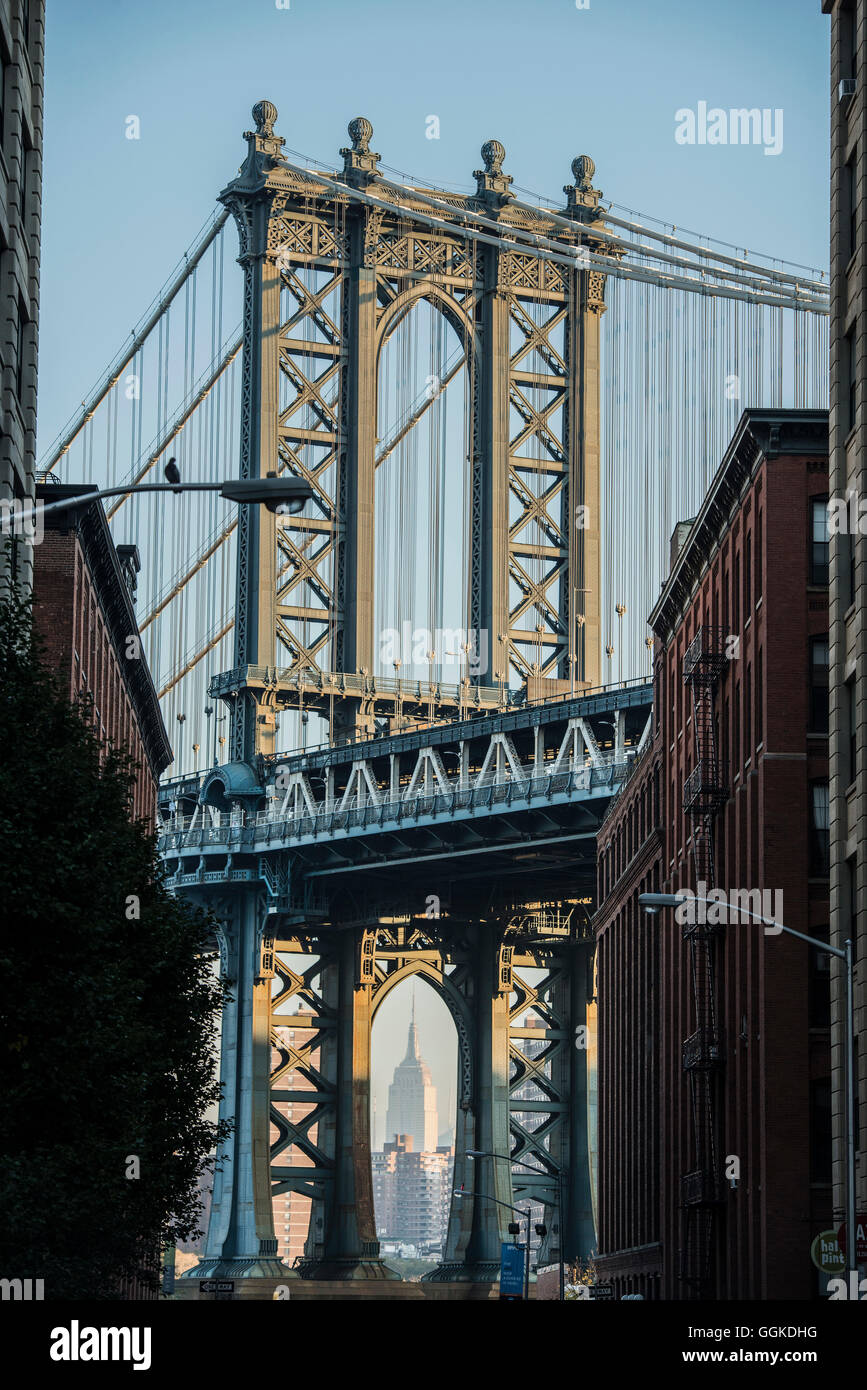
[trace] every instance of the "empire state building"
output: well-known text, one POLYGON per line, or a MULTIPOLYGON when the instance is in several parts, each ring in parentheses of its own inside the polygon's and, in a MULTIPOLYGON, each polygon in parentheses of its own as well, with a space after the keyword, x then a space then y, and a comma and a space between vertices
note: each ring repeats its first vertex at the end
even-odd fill
POLYGON ((414 1006, 409 1029, 406 1056, 395 1069, 392 1083, 389 1088, 386 1125, 387 1142, 393 1142, 396 1135, 412 1136, 414 1152, 435 1152, 438 1140, 437 1088, 432 1084, 430 1069, 420 1056, 414 1006))

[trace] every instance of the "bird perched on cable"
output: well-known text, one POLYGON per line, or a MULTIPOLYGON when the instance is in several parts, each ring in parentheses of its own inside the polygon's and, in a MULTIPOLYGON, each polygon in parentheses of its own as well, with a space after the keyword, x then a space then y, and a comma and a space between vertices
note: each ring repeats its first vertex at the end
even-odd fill
POLYGON ((164 474, 167 482, 173 485, 180 484, 181 480, 180 472, 175 457, 169 459, 164 468, 164 474))

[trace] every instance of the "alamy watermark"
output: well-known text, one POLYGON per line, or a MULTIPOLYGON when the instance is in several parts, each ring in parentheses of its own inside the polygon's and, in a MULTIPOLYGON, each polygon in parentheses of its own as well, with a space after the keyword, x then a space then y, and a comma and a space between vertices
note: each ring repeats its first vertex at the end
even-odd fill
POLYGON ((680 108, 675 113, 675 141, 682 145, 762 145, 764 156, 777 156, 783 151, 783 110, 779 108, 709 108, 706 101, 698 101, 696 109, 680 108))
POLYGON ((44 525, 43 508, 26 499, 22 499, 14 498, 0 498, 0 536, 12 536, 18 539, 22 539, 32 545, 39 545, 44 537, 44 525))
POLYGON ((415 628, 410 621, 404 621, 399 628, 387 628, 380 632, 380 660, 386 666, 390 664, 398 671, 401 667, 435 661, 448 665, 453 665, 466 675, 479 676, 487 673, 489 661, 488 630, 460 629, 439 629, 415 628))
POLYGON ((784 913, 782 890, 758 889, 731 889, 709 888, 707 884, 699 881, 697 893, 687 888, 676 890, 683 901, 675 910, 675 919, 681 925, 727 925, 753 921, 757 918, 765 919, 764 933, 768 936, 782 933, 784 913))
POLYGON ((0 1278, 0 1301, 44 1301, 44 1279, 0 1278))
POLYGON ((844 497, 831 497, 827 503, 827 527, 829 535, 840 534, 867 535, 867 498, 862 498, 857 488, 848 488, 844 497))

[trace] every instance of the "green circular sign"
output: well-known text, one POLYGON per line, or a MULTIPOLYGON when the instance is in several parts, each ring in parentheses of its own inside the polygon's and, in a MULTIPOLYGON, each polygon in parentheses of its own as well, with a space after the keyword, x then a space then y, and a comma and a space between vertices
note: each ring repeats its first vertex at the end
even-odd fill
POLYGON ((818 1234, 814 1239, 811 1246, 811 1259, 815 1266, 825 1274, 835 1274, 841 1272, 845 1269, 845 1258, 840 1249, 836 1230, 827 1230, 818 1234))

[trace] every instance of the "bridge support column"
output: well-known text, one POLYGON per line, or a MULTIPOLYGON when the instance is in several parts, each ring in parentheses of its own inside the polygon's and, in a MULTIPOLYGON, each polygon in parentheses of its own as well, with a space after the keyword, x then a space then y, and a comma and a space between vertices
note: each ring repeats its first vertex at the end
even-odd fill
MULTIPOLYGON (((239 175, 220 193, 220 201, 231 211, 238 227, 244 286, 240 477, 248 480, 280 471, 277 424, 279 409, 279 345, 281 277, 272 225, 273 204, 291 190, 291 177, 280 166, 283 139, 272 132, 277 109, 269 102, 258 102, 253 111, 258 129, 246 133, 248 153, 239 175)), ((237 594, 235 632, 235 667, 277 665, 276 618, 277 547, 275 515, 256 505, 239 507, 237 535, 237 594)), ((250 760, 257 753, 275 752, 275 712, 252 691, 241 688, 231 705, 231 747, 234 760, 250 760)))
POLYGON ((277 1277, 282 1281, 296 1276, 278 1257, 273 1223, 269 1161, 270 1060, 270 1004, 271 980, 262 970, 264 907, 257 895, 240 896, 224 917, 220 932, 221 964, 224 976, 232 981, 231 993, 223 1008, 220 1072, 223 1094, 219 1115, 233 1121, 233 1131, 220 1147, 204 1255, 201 1261, 186 1277, 211 1278, 277 1277))
POLYGON ((453 1196, 446 1245, 442 1263, 426 1278, 436 1281, 494 1282, 499 1276, 502 1240, 506 1239, 507 1226, 513 1215, 508 1209, 512 1202, 509 1164, 494 1161, 467 1159, 467 1150, 506 1155, 509 1150, 509 993, 500 989, 498 937, 492 927, 479 925, 475 955, 472 1000, 474 1017, 472 1101, 469 1110, 459 1110, 456 1125, 454 1187, 467 1193, 466 1197, 453 1196))
POLYGON ((337 1005, 336 1061, 336 1099, 334 1143, 335 1171, 331 1195, 325 1211, 324 1254, 320 1257, 307 1257, 298 1268, 303 1278, 323 1280, 400 1280, 400 1276, 383 1263, 376 1234, 370 1154, 370 1072, 372 1012, 372 984, 359 981, 360 940, 357 932, 345 931, 338 945, 335 962, 329 969, 336 974, 334 994, 337 1005))

